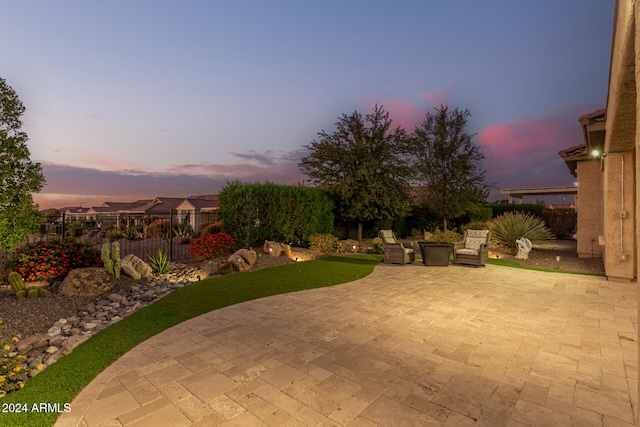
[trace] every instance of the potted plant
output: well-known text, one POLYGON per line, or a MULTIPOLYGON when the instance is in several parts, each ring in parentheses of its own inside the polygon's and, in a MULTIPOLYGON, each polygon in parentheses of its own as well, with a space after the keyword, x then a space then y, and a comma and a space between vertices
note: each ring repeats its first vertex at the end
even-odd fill
POLYGON ((462 239, 458 233, 451 231, 442 232, 438 229, 432 233, 426 232, 424 236, 426 241, 419 243, 423 264, 427 266, 448 266, 452 250, 452 244, 462 239))

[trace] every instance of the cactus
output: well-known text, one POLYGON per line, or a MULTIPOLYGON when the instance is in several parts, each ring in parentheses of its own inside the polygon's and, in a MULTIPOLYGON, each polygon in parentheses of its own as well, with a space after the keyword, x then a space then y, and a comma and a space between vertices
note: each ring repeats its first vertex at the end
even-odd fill
POLYGON ((32 299, 30 298, 34 298, 43 297, 47 295, 47 291, 44 289, 36 287, 30 287, 27 292, 26 297, 32 299))
POLYGON ((44 289, 35 287, 31 287, 27 288, 24 283, 23 279, 19 273, 15 272, 10 272, 7 278, 18 299, 29 298, 34 298, 43 297, 47 295, 47 291, 44 289))
POLYGON ((14 271, 14 272, 9 273, 7 277, 8 280, 11 286, 11 287, 16 294, 17 296, 20 291, 25 291, 26 289, 22 276, 18 273, 14 271))
POLYGON ((119 243, 115 242, 111 245, 109 241, 105 241, 102 246, 101 251, 101 258, 104 264, 104 267, 107 271, 118 279, 120 278, 121 263, 120 254, 120 250, 119 243))
POLYGON ((113 267, 114 275, 118 280, 120 277, 121 267, 120 248, 119 243, 115 241, 112 245, 112 250, 113 267))

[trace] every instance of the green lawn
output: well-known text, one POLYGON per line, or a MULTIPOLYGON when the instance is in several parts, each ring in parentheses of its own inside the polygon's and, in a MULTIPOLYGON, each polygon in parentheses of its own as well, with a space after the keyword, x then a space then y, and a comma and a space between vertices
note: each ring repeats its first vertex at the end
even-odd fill
POLYGON ((11 404, 17 404, 28 409, 25 413, 0 413, 0 426, 52 426, 58 417, 58 413, 41 413, 31 412, 34 403, 64 404, 70 402, 97 375, 121 356, 138 344, 170 327, 197 316, 216 309, 246 301, 273 295, 346 283, 368 275, 381 260, 381 256, 371 255, 337 256, 251 272, 209 279, 182 288, 100 332, 59 361, 28 381, 22 390, 10 393, 0 401, 5 409, 11 404))
POLYGON ((499 259, 489 259, 488 264, 517 268, 529 270, 551 272, 569 274, 589 275, 594 276, 606 276, 603 274, 592 273, 580 272, 576 272, 566 271, 554 269, 547 269, 539 268, 524 266, 516 262, 499 259))

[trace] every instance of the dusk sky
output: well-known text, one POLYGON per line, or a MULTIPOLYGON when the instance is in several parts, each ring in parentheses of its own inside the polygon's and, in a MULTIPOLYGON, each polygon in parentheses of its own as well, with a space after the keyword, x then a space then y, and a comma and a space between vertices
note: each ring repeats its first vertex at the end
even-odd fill
MULTIPOLYGON (((499 188, 535 187, 569 185, 575 181, 557 152, 583 142, 578 116, 605 107, 615 2, 602 0, 478 1, 202 1, 3 1, 0 31, 0 75, 16 92, 27 108, 23 130, 28 133, 32 160, 42 163, 47 185, 34 199, 41 207, 98 206, 104 201, 130 201, 161 196, 181 197, 217 193, 230 180, 300 184, 304 178, 296 164, 319 131, 332 132, 339 115, 357 110, 366 115, 377 102, 389 111, 394 122, 411 132, 428 111, 443 104, 471 111, 469 127, 486 158, 487 179, 499 188)), ((506 197, 493 190, 490 200, 506 197)))

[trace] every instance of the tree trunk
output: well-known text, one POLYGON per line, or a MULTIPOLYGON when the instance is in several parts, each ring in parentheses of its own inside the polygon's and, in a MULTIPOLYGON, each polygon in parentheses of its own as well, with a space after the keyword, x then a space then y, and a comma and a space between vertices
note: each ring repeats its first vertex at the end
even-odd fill
POLYGON ((364 223, 360 222, 358 224, 358 241, 361 246, 362 243, 363 225, 363 224, 364 223))
POLYGON ((443 231, 446 232, 447 230, 447 219, 445 218, 443 218, 443 231))

